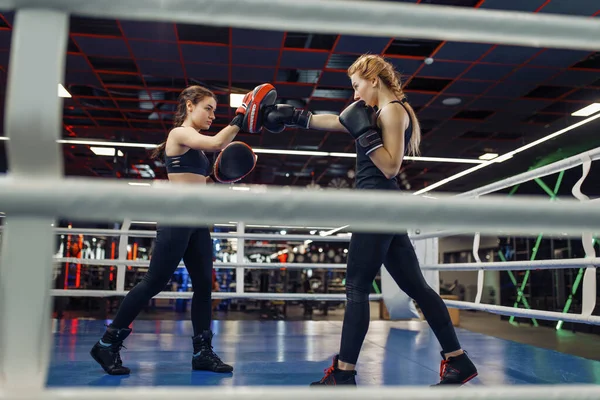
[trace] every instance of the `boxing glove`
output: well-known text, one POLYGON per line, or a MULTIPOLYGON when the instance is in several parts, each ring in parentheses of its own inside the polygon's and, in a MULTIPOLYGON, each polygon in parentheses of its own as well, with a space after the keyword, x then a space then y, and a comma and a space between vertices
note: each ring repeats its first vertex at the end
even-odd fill
POLYGON ((267 130, 273 133, 280 133, 287 127, 291 127, 308 129, 312 113, 308 111, 297 109, 290 105, 284 104, 277 104, 266 109, 263 118, 263 127, 267 130))
POLYGON ((231 183, 239 181, 253 171, 256 165, 257 157, 250 146, 242 142, 231 142, 217 157, 213 167, 213 173, 216 180, 222 183, 231 183))
POLYGON ((376 111, 362 100, 358 100, 347 107, 339 116, 339 121, 354 138, 361 147, 364 148, 367 155, 379 148, 383 146, 382 136, 380 130, 377 125, 377 116, 376 111))
POLYGON ((277 98, 277 93, 275 88, 269 82, 255 87, 253 91, 246 94, 242 102, 242 105, 236 109, 236 115, 230 124, 238 126, 242 130, 249 133, 255 133, 260 132, 263 126, 263 115, 266 108, 274 105, 277 98))

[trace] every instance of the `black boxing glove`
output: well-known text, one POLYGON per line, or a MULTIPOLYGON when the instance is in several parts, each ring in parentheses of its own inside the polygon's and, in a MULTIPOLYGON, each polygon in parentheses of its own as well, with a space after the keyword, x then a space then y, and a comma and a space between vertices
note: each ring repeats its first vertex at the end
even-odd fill
POLYGON ((297 128, 308 129, 312 113, 308 111, 297 109, 290 105, 284 104, 276 104, 266 109, 263 116, 263 127, 267 130, 273 133, 280 133, 287 127, 293 127, 297 128))
POLYGON ((364 148, 367 155, 379 148, 383 146, 382 136, 380 130, 377 125, 377 116, 376 111, 362 100, 358 100, 347 107, 339 116, 339 121, 354 138, 362 148, 364 148))

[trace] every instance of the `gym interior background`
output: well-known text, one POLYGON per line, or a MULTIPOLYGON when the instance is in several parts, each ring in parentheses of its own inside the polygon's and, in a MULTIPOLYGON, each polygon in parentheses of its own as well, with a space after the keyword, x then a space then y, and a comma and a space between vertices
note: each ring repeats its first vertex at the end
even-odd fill
MULTIPOLYGON (((403 73, 407 97, 418 113, 424 133, 422 155, 475 159, 486 154, 500 154, 581 120, 571 113, 600 98, 600 54, 562 49, 538 49, 487 44, 291 32, 268 32, 231 28, 209 28, 192 25, 71 17, 64 87, 70 95, 64 98, 64 137, 68 139, 100 139, 116 142, 109 155, 91 145, 71 144, 64 146, 66 175, 129 180, 136 183, 165 178, 164 167, 149 160, 149 152, 139 148, 118 146, 118 142, 158 143, 163 140, 174 111, 176 94, 189 84, 205 84, 219 95, 219 111, 213 129, 220 129, 233 117, 228 95, 249 90, 268 80, 278 88, 282 102, 320 112, 340 112, 353 97, 345 70, 360 53, 368 51, 386 55, 403 73)), ((284 262, 307 263, 305 270, 245 270, 244 292, 344 293, 344 271, 319 268, 321 263, 344 263, 347 255, 345 242, 246 241, 245 262, 284 262)), ((532 271, 486 271, 483 303, 522 307, 525 299, 531 309, 580 312, 582 268, 532 271)), ((292 157, 284 154, 261 154, 258 167, 245 183, 336 189, 351 188, 354 174, 353 158, 292 157)), ((519 157, 439 188, 443 192, 462 192, 600 146, 597 121, 530 150, 529 157, 519 157)), ((214 300, 214 319, 341 319, 344 302, 214 300)), ((482 237, 478 256, 484 261, 580 258, 585 256, 580 240, 542 235, 538 237, 482 237)), ((309 151, 350 151, 352 144, 345 135, 308 131, 297 134, 239 135, 239 139, 255 147, 309 151)), ((115 289, 116 267, 56 262, 54 289, 115 289)), ((598 3, 593 1, 452 0, 456 6, 491 8, 598 16, 598 3)), ((480 331, 496 320, 506 329, 530 327, 540 330, 600 334, 598 326, 505 317, 462 310, 459 325, 480 331)), ((63 234, 57 237, 55 256, 94 259, 119 259, 118 237, 63 234)), ((111 318, 122 298, 58 297, 53 300, 54 318, 111 318)), ((405 190, 417 190, 469 167, 463 164, 407 161, 400 177, 405 190)), ((580 170, 570 170, 560 175, 560 186, 555 175, 518 186, 518 195, 571 197, 570 189, 580 177, 580 170)), ((477 283, 477 272, 440 272, 441 294, 473 302, 477 283)), ((439 263, 474 262, 472 235, 439 239, 439 263)), ((2 119, 14 13, 0 13, 0 112, 2 119)), ((187 319, 189 300, 154 300, 149 303, 139 319, 187 319)), ((291 227, 284 220, 279 227, 246 227, 248 233, 315 234, 335 227, 291 227)), ((130 238, 126 256, 131 260, 147 260, 152 255, 152 238, 130 238)), ((214 291, 235 292, 235 269, 215 269, 214 291)), ((214 240, 214 261, 234 261, 236 240, 214 240)), ((595 162, 581 190, 591 197, 600 197, 600 167, 595 162)), ((165 290, 188 291, 192 288, 185 269, 180 267, 165 290)), ((114 229, 120 226, 64 220, 57 227, 114 229)), ((142 277, 146 268, 127 267, 125 290, 132 288, 142 277)), ((6 143, 0 139, 0 173, 7 172, 6 143)), ((214 232, 235 232, 235 223, 214 226, 214 232)), ((372 318, 387 317, 379 302, 373 304, 372 318)), ((130 229, 153 230, 155 225, 133 223, 130 229)), ((594 357, 592 345, 588 344, 586 356, 594 357)), ((378 276, 372 289, 375 294, 380 288, 378 276)), ((498 193, 509 195, 515 187, 498 193)), ((497 329, 487 334, 504 334, 497 329)), ((593 314, 598 315, 599 301, 593 314)))

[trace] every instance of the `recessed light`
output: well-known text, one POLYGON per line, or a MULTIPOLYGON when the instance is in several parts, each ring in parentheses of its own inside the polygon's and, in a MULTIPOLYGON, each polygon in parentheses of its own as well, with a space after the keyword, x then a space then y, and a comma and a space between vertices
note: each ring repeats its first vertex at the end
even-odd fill
POLYGON ((442 102, 444 105, 451 106, 457 105, 461 103, 463 101, 459 98, 447 98, 442 101, 442 102))
POLYGON ((491 160, 499 156, 498 155, 497 153, 485 153, 478 158, 481 160, 491 160))
POLYGON ((245 96, 245 94, 230 94, 230 107, 233 108, 237 108, 242 105, 243 99, 245 96))
MULTIPOLYGON (((95 155, 104 156, 115 156, 115 148, 107 147, 97 147, 91 146, 90 149, 95 155)), ((120 158, 124 155, 121 150, 120 151, 119 149, 117 153, 120 158)))

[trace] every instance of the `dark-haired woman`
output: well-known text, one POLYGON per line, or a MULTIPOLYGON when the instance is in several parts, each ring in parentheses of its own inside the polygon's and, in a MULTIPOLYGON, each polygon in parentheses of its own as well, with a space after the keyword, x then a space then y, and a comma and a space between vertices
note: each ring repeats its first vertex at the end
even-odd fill
MULTIPOLYGON (((193 345, 192 368, 196 370, 207 370, 217 372, 232 372, 233 367, 224 363, 213 350, 211 324, 211 303, 213 260, 213 249, 209 227, 164 226, 159 224, 154 248, 147 274, 125 297, 114 319, 101 338, 91 350, 91 355, 109 375, 126 375, 130 373, 130 369, 122 365, 120 354, 124 339, 131 333, 131 324, 148 301, 165 288, 182 259, 192 280, 193 290, 191 317, 193 328, 193 345)), ((211 164, 203 151, 215 152, 222 150, 231 142, 242 127, 246 108, 242 106, 236 110, 236 115, 229 125, 213 136, 206 135, 201 132, 209 129, 214 119, 217 104, 216 97, 210 90, 200 86, 190 86, 181 93, 174 121, 174 127, 169 133, 167 140, 159 146, 153 154, 155 158, 164 158, 169 181, 192 184, 206 184, 211 171, 211 164)), ((252 92, 245 97, 245 103, 251 97, 252 92)))

